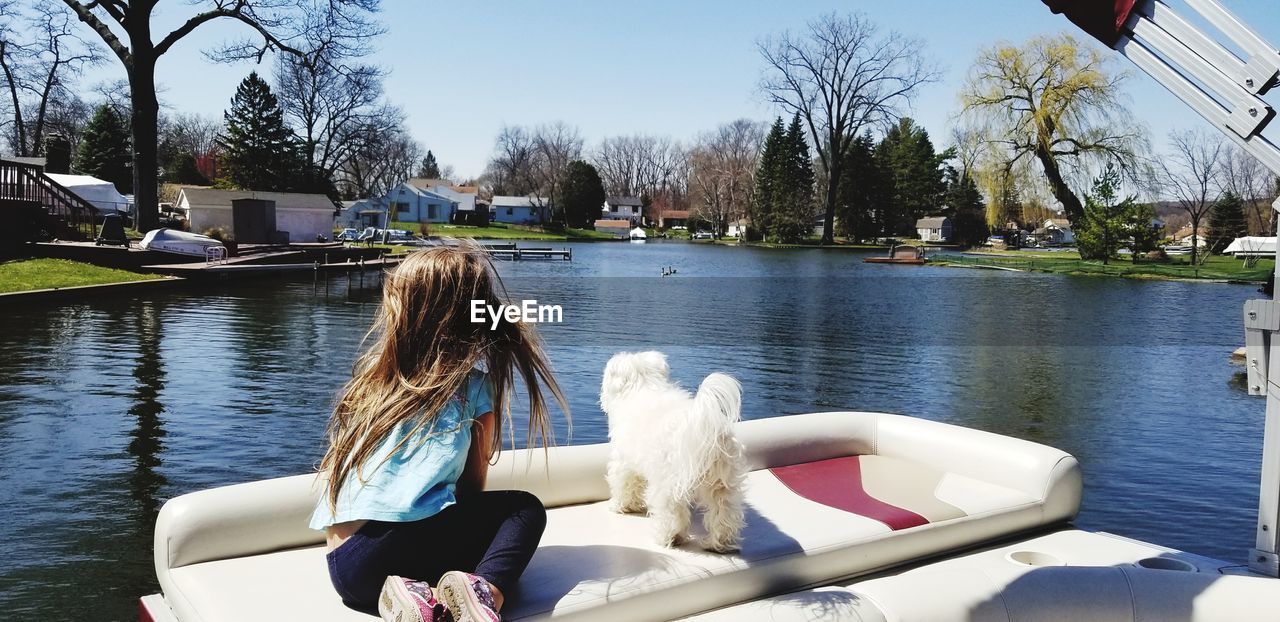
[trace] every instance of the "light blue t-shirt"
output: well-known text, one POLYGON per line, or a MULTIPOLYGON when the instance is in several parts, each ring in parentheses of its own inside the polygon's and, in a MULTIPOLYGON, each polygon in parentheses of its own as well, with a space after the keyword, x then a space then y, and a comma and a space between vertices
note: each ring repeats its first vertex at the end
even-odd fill
POLYGON ((327 493, 323 495, 310 520, 310 528, 319 530, 334 524, 355 520, 372 520, 392 522, 406 522, 424 519, 455 503, 456 484, 464 469, 471 440, 471 427, 476 418, 492 410, 492 385, 483 371, 473 370, 460 393, 447 403, 434 422, 411 434, 415 421, 404 421, 392 429, 360 473, 365 482, 352 470, 340 491, 335 512, 330 511, 327 493), (394 451, 407 434, 411 437, 398 451, 394 451))

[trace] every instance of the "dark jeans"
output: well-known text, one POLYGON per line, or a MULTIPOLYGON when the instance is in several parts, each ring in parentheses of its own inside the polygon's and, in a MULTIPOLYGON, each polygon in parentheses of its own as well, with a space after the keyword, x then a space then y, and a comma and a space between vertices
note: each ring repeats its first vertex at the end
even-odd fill
POLYGON ((479 575, 504 593, 512 589, 534 554, 546 524, 545 510, 537 497, 525 491, 488 491, 459 499, 457 503, 426 519, 406 523, 370 521, 326 557, 332 582, 345 605, 377 616, 377 600, 386 577, 395 575, 436 584, 444 572, 459 570, 479 575))

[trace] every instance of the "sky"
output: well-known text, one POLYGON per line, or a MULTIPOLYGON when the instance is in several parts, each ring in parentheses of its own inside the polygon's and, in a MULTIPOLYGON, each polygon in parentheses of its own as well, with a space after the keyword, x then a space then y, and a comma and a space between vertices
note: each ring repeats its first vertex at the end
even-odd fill
MULTIPOLYGON (((384 0, 380 19, 388 32, 377 40, 371 61, 388 69, 387 96, 405 110, 412 135, 463 178, 480 174, 492 152, 494 139, 503 124, 531 125, 560 120, 579 127, 589 147, 607 135, 645 133, 689 140, 721 123, 744 117, 769 121, 778 113, 757 90, 763 66, 756 44, 770 34, 802 28, 807 21, 828 12, 862 12, 882 28, 920 39, 923 53, 940 67, 942 79, 921 89, 907 113, 927 129, 940 150, 945 146, 958 109, 957 94, 978 51, 1000 42, 1019 43, 1035 35, 1074 31, 1074 26, 1036 0, 963 1, 919 0, 913 2, 801 0, 706 0, 619 2, 609 0, 499 1, 384 0)), ((226 20, 206 25, 162 58, 158 71, 162 103, 175 111, 221 115, 239 81, 253 69, 270 74, 270 63, 212 64, 201 50, 246 33, 242 25, 226 20)), ((1207 125, 1117 54, 1115 66, 1133 74, 1126 88, 1136 117, 1146 124, 1158 150, 1171 130, 1207 125)), ((1272 0, 1223 0, 1229 8, 1272 42, 1280 40, 1280 12, 1272 0)), ((162 4, 156 30, 174 27, 194 10, 172 0, 162 4)), ((107 80, 124 75, 116 65, 97 68, 89 78, 107 80)))

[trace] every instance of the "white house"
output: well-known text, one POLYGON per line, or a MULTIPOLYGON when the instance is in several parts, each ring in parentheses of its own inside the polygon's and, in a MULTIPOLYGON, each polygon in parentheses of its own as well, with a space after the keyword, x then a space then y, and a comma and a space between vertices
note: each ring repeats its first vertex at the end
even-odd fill
POLYGON ((225 190, 195 187, 188 187, 181 189, 175 208, 187 214, 190 231, 200 233, 215 227, 234 232, 232 200, 250 199, 274 202, 275 230, 288 233, 290 242, 312 242, 319 236, 330 238, 333 234, 336 206, 326 195, 310 194, 225 190))
POLYGON ((376 197, 343 202, 342 207, 337 219, 337 228, 353 228, 362 230, 367 227, 386 228, 387 205, 382 197, 376 197))
POLYGON ((459 206, 456 200, 416 186, 408 182, 403 182, 392 189, 382 197, 383 204, 390 207, 391 221, 421 223, 448 223, 459 206))
POLYGON ((545 198, 533 196, 520 197, 512 196, 494 196, 490 205, 491 217, 493 221, 514 224, 539 224, 548 220, 550 213, 550 203, 545 198))
POLYGON ((1064 218, 1051 218, 1045 220, 1042 227, 1044 238, 1053 243, 1059 245, 1070 245, 1075 243, 1074 234, 1069 220, 1064 218))
POLYGON ((624 220, 637 225, 643 217, 643 202, 639 197, 609 196, 603 205, 601 219, 608 220, 624 220))
POLYGON ((916 224, 916 230, 920 240, 928 242, 948 242, 952 237, 952 221, 947 217, 926 217, 918 220, 916 224))

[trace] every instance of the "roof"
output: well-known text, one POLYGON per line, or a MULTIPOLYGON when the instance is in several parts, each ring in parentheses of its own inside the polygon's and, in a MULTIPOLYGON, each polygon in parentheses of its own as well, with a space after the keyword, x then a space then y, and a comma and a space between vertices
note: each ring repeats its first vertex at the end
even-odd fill
POLYGON ((1071 224, 1069 219, 1063 218, 1052 218, 1046 220, 1046 226, 1051 225, 1055 226, 1061 229, 1071 229, 1071 224))
POLYGON ((5 161, 10 162, 43 168, 47 166, 47 160, 43 157, 3 156, 5 157, 0 157, 0 161, 5 161))
POLYGON ((411 178, 404 182, 417 188, 428 188, 436 186, 444 186, 448 187, 452 186, 452 182, 448 180, 435 178, 411 178))
POLYGON ((661 213, 659 217, 666 219, 668 218, 673 219, 687 219, 689 216, 689 210, 668 210, 661 213))
POLYGON ((630 230, 631 226, 630 222, 626 220, 607 219, 595 220, 594 226, 597 230, 603 228, 617 228, 630 230))
POLYGON ((950 220, 945 217, 926 217, 918 220, 916 224, 916 229, 938 229, 943 227, 950 220))
POLYGON ((278 208, 292 209, 333 210, 336 206, 326 195, 314 194, 251 191, 243 190, 227 190, 211 188, 183 188, 180 192, 180 197, 185 196, 191 206, 213 206, 230 208, 233 200, 242 199, 253 199, 274 201, 278 208))
POLYGON ((540 197, 526 196, 494 196, 490 204, 495 207, 534 207, 535 201, 539 203, 545 204, 546 200, 540 197))
POLYGON ((643 206, 643 201, 639 197, 625 196, 608 196, 606 199, 606 203, 610 205, 625 206, 643 206))

